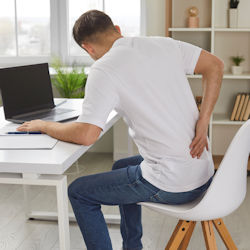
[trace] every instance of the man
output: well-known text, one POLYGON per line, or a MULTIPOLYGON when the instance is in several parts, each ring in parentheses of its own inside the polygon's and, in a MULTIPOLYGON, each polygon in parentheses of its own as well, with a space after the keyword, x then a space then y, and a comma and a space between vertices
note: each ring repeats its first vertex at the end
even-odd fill
POLYGON ((61 140, 86 145, 90 145, 95 142, 104 126, 109 113, 114 109, 121 115, 130 128, 130 133, 139 149, 141 155, 117 161, 113 166, 113 171, 78 178, 69 186, 69 197, 78 223, 88 249, 108 250, 112 248, 106 224, 101 211, 101 204, 110 205, 119 205, 121 216, 121 232, 123 239, 123 249, 142 250, 142 242, 141 207, 135 203, 146 201, 173 204, 181 204, 192 201, 198 197, 209 187, 214 171, 214 167, 207 135, 209 120, 220 91, 223 72, 223 63, 216 57, 208 52, 190 44, 163 37, 152 37, 148 38, 140 37, 126 38, 122 36, 118 26, 114 26, 110 18, 102 12, 95 10, 84 13, 76 22, 73 29, 74 40, 96 61, 93 65, 87 81, 86 90, 86 95, 84 99, 82 113, 76 122, 66 124, 37 120, 25 123, 19 127, 19 131, 40 131, 61 140), (186 76, 193 73, 202 74, 204 83, 203 101, 199 112, 186 76))

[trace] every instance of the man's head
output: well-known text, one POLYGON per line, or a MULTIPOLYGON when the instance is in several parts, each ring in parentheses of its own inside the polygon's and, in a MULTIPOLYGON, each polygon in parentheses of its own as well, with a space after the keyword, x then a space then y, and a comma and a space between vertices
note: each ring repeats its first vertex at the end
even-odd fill
POLYGON ((109 16, 103 12, 96 10, 91 10, 86 12, 79 17, 75 24, 73 28, 73 36, 78 45, 87 51, 94 60, 96 60, 103 56, 112 46, 115 40, 121 37, 120 29, 119 26, 115 26, 109 16))

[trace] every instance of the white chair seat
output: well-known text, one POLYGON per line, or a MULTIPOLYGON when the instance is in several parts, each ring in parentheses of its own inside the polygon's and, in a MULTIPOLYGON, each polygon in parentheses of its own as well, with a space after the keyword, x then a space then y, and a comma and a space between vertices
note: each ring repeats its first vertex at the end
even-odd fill
POLYGON ((175 217, 179 219, 186 220, 191 220, 192 216, 192 209, 198 205, 202 198, 202 197, 199 198, 189 203, 178 205, 172 205, 164 204, 149 202, 145 202, 137 203, 140 205, 158 212, 163 213, 170 216, 175 217))

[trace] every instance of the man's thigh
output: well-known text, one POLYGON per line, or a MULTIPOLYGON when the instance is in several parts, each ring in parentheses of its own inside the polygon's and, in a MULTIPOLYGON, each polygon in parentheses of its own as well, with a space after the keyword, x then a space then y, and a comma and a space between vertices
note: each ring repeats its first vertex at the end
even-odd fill
POLYGON ((81 200, 86 203, 91 204, 118 205, 135 203, 144 201, 149 200, 151 196, 155 195, 158 190, 157 188, 149 189, 143 182, 141 174, 141 170, 139 165, 134 165, 136 166, 131 166, 104 173, 80 177, 70 185, 69 190, 69 196, 74 197, 81 200))

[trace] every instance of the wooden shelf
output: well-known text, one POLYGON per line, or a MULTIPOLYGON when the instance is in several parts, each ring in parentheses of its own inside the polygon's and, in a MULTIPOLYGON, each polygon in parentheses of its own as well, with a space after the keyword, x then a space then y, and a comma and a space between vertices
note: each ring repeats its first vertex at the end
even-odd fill
MULTIPOLYGON (((219 166, 224 156, 225 155, 213 155, 213 158, 215 169, 218 169, 219 166)), ((247 168, 249 172, 250 170, 250 158, 249 156, 248 164, 248 168, 247 168)))
POLYGON ((169 31, 180 32, 208 32, 213 30, 210 28, 169 28, 169 31))
POLYGON ((217 113, 213 114, 212 124, 221 125, 241 125, 245 123, 247 121, 231 121, 229 115, 227 114, 220 114, 217 113))

